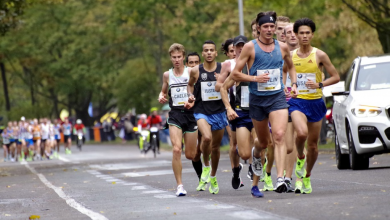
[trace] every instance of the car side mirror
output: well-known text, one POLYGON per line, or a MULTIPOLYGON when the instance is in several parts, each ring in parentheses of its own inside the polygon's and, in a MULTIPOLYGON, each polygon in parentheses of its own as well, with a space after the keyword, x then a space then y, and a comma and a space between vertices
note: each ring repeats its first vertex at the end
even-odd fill
POLYGON ((332 92, 332 95, 335 96, 342 96, 340 95, 348 96, 350 92, 348 91, 344 91, 342 92, 332 92))

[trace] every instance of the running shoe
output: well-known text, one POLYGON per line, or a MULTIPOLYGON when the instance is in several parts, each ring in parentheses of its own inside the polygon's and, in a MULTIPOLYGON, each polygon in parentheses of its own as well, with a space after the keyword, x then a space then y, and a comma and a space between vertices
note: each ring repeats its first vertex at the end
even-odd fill
POLYGON ((258 186, 253 186, 251 190, 252 197, 259 198, 264 196, 262 192, 259 191, 258 186))
POLYGON ((296 194, 300 194, 302 191, 302 181, 296 181, 295 186, 295 192, 296 194))
POLYGON ((183 186, 184 185, 179 185, 177 188, 176 195, 177 197, 182 196, 186 196, 187 193, 183 186))
POLYGON ((211 181, 210 182, 209 192, 212 194, 217 194, 219 191, 218 183, 216 177, 210 178, 211 181))
POLYGON ((285 182, 284 178, 280 177, 277 180, 276 186, 274 190, 275 192, 279 193, 283 193, 287 191, 287 184, 285 182))
POLYGON ((59 157, 58 153, 59 152, 55 151, 54 150, 53 157, 58 159, 59 157))
POLYGON ((198 187, 195 189, 198 191, 205 191, 206 189, 206 185, 208 184, 200 180, 199 183, 198 187))
POLYGON ((306 177, 304 178, 303 179, 302 194, 310 194, 312 191, 311 182, 310 177, 306 177))
POLYGON ((296 166, 295 169, 295 173, 297 177, 303 179, 306 175, 306 168, 305 170, 304 165, 306 161, 306 154, 304 159, 301 159, 297 158, 296 166))
POLYGON ((252 151, 252 169, 253 173, 261 178, 262 176, 262 172, 263 168, 261 162, 261 158, 258 159, 254 157, 254 149, 255 149, 253 146, 252 151))
POLYGON ((287 193, 294 192, 295 192, 295 190, 292 185, 291 180, 287 179, 285 179, 285 182, 287 186, 287 192, 286 190, 287 193))
POLYGON ((266 168, 268 164, 268 161, 266 156, 265 158, 265 162, 263 166, 262 177, 260 178, 260 182, 265 182, 265 178, 267 174, 266 173, 266 168))
POLYGON ((252 166, 250 163, 248 170, 247 176, 252 182, 253 180, 253 175, 252 166))
POLYGON ((237 188, 241 187, 242 181, 241 183, 240 173, 243 167, 244 166, 240 163, 238 167, 232 169, 233 173, 232 181, 232 185, 233 189, 239 189, 237 188))
POLYGON ((210 181, 210 177, 211 167, 203 167, 203 169, 201 177, 201 181, 205 183, 211 182, 210 181))
POLYGON ((273 191, 274 189, 272 179, 270 175, 269 177, 266 173, 266 177, 264 179, 264 184, 263 191, 273 191))

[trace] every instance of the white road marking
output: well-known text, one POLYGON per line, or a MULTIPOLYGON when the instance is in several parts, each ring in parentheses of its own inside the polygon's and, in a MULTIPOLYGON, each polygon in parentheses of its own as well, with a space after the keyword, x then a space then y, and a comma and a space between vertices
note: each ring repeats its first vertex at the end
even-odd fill
POLYGON ((126 186, 128 185, 133 186, 138 184, 136 183, 131 183, 125 182, 127 183, 122 184, 126 186))
MULTIPOLYGON (((167 170, 161 170, 153 171, 137 172, 133 172, 121 173, 124 175, 130 177, 136 177, 151 176, 162 175, 173 174, 173 170, 171 169, 167 170)), ((183 168, 182 173, 189 173, 194 172, 194 169, 189 169, 184 169, 183 168)))
POLYGON ((65 162, 69 162, 71 161, 61 156, 59 156, 58 159, 65 162))
POLYGON ((97 213, 85 207, 69 196, 65 194, 62 188, 57 187, 53 185, 50 181, 48 181, 44 175, 40 173, 37 173, 35 169, 32 166, 31 168, 27 162, 25 165, 26 169, 27 168, 34 174, 38 176, 42 183, 43 183, 49 188, 54 190, 60 198, 64 199, 69 206, 75 209, 81 213, 86 215, 93 220, 108 220, 107 218, 99 213, 97 213))
POLYGON ((135 169, 143 168, 156 167, 167 166, 171 166, 172 162, 167 160, 161 160, 159 161, 151 161, 147 163, 142 164, 136 163, 124 163, 114 164, 94 165, 90 165, 91 168, 99 170, 116 170, 135 169))
POLYGON ((157 194, 159 195, 154 195, 155 198, 164 199, 172 198, 176 198, 177 197, 173 195, 161 194, 157 194))
POLYGON ((269 214, 267 215, 260 215, 260 214, 253 211, 247 210, 243 211, 239 211, 231 213, 226 214, 226 215, 241 219, 270 219, 271 216, 269 214))
POLYGON ((148 194, 163 193, 168 193, 166 191, 160 190, 153 190, 151 191, 145 191, 141 192, 144 194, 148 194))
POLYGON ((144 186, 134 186, 134 188, 133 186, 131 190, 143 190, 147 188, 144 186))
POLYGON ((203 208, 210 209, 231 209, 236 207, 231 205, 217 204, 213 204, 215 205, 209 205, 203 206, 203 208))

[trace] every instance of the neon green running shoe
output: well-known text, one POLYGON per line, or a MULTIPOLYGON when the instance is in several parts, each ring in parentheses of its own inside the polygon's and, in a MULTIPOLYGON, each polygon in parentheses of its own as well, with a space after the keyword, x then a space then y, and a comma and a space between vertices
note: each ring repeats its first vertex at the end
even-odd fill
POLYGON ((210 178, 211 181, 210 182, 209 192, 212 194, 217 194, 219 191, 219 189, 216 177, 210 178))
POLYGON ((206 189, 207 183, 204 182, 200 180, 199 183, 198 187, 195 189, 198 191, 205 191, 206 189))
POLYGON ((33 161, 33 157, 32 156, 28 156, 26 160, 28 162, 29 162, 33 161))
POLYGON ((203 167, 203 170, 201 176, 201 181, 205 183, 209 183, 210 181, 210 177, 211 167, 203 167))
POLYGON ((302 194, 310 194, 312 191, 311 182, 310 177, 306 177, 302 179, 304 180, 303 181, 302 194))
POLYGON ((265 162, 263 166, 262 175, 260 178, 260 182, 265 182, 265 179, 267 175, 266 170, 266 166, 267 168, 268 162, 267 157, 265 157, 265 162))
POLYGON ((306 154, 304 159, 301 159, 297 158, 296 166, 295 169, 295 173, 297 177, 303 179, 306 175, 306 169, 304 167, 306 160, 306 154))
POLYGON ((266 173, 265 181, 264 182, 264 186, 262 191, 273 191, 274 189, 272 179, 270 175, 269 177, 266 173))
POLYGON ((302 181, 296 181, 295 186, 295 192, 296 194, 300 194, 302 191, 302 181))

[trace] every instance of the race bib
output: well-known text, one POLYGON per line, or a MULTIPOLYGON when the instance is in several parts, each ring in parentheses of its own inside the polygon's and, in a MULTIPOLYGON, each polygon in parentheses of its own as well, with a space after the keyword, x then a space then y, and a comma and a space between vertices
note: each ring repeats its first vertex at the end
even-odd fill
POLYGON ((249 107, 249 87, 247 86, 241 86, 241 107, 249 107))
POLYGON ((216 92, 215 89, 216 80, 211 82, 201 82, 201 89, 202 101, 212 101, 221 100, 221 97, 220 92, 216 92))
POLYGON ((314 82, 316 82, 316 74, 314 73, 297 73, 297 80, 298 90, 299 94, 307 94, 316 93, 317 90, 315 89, 308 89, 306 86, 306 84, 308 80, 309 79, 314 82))
POLYGON ((274 91, 279 90, 281 89, 280 76, 280 69, 271 69, 267 70, 257 70, 257 76, 260 76, 266 73, 269 73, 269 75, 268 75, 270 78, 268 82, 264 83, 258 83, 258 91, 274 91))
POLYGON ((188 99, 187 90, 187 86, 183 86, 181 87, 175 87, 171 88, 171 94, 172 102, 173 106, 184 106, 184 104, 188 99))
POLYGON ((33 132, 33 136, 34 138, 39 137, 40 137, 40 132, 33 132))

